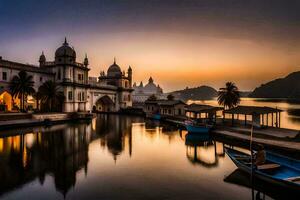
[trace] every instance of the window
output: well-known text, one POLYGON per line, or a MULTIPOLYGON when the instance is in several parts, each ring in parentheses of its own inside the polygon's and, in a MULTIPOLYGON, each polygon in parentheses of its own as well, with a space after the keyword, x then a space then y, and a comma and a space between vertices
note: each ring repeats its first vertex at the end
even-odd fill
POLYGON ((78 74, 78 80, 81 81, 83 80, 83 74, 78 74))
POLYGON ((68 94, 68 100, 72 100, 73 98, 72 91, 69 91, 68 94))
POLYGON ((181 115, 181 109, 178 109, 178 115, 181 115))
POLYGON ((40 82, 44 81, 43 80, 43 77, 40 77, 40 82))
POLYGON ((79 91, 78 96, 78 100, 81 101, 81 93, 79 91))
POLYGON ((2 80, 7 80, 7 72, 2 72, 2 80))
POLYGON ((82 92, 82 101, 84 101, 85 97, 84 92, 82 92))
POLYGON ((58 69, 58 80, 62 79, 61 78, 61 71, 62 70, 58 69))

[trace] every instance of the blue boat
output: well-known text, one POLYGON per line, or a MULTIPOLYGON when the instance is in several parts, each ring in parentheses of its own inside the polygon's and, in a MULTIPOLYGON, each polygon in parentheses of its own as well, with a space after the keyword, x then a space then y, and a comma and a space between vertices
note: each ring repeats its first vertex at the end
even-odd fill
POLYGON ((161 115, 159 114, 155 114, 151 117, 156 120, 161 120, 161 115))
POLYGON ((226 148, 225 150, 227 154, 238 168, 243 171, 249 174, 252 173, 254 178, 268 183, 281 188, 287 191, 296 192, 298 195, 300 192, 300 161, 293 159, 280 155, 269 152, 266 153, 266 160, 265 164, 256 167, 252 169, 250 159, 250 155, 243 152, 232 149, 226 148))
POLYGON ((205 124, 198 124, 192 120, 188 120, 184 122, 186 123, 185 124, 186 130, 190 133, 196 133, 205 134, 209 134, 211 127, 205 124))

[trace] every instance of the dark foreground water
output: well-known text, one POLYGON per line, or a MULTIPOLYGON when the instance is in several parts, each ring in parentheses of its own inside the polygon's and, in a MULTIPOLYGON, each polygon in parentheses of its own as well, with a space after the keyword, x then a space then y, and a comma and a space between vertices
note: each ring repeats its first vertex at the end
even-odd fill
MULTIPOLYGON (((264 195, 247 187, 247 178, 242 176, 228 157, 224 153, 224 144, 219 141, 206 141, 201 138, 196 138, 186 141, 186 132, 178 130, 170 126, 157 124, 153 122, 145 122, 143 118, 120 116, 110 116, 100 115, 90 123, 85 122, 71 124, 57 125, 50 127, 37 127, 19 130, 2 131, 0 141, 0 199, 118 199, 249 199, 264 195)), ((263 192, 269 194, 264 199, 270 199, 274 191, 262 188, 263 192)))

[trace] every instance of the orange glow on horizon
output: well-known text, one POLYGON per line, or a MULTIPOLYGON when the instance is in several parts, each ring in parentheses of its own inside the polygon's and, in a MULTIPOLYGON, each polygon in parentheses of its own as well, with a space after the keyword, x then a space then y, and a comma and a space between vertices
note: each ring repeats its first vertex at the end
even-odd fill
MULTIPOLYGON (((133 81, 139 83, 140 81, 147 82, 150 76, 167 92, 174 90, 182 89, 186 87, 194 87, 202 85, 207 85, 217 88, 223 86, 226 81, 231 81, 235 82, 241 90, 251 90, 264 83, 273 79, 282 77, 292 72, 300 69, 300 51, 296 48, 290 48, 286 45, 275 41, 271 42, 261 41, 255 38, 248 39, 217 37, 211 37, 199 35, 188 35, 179 33, 141 32, 123 32, 111 34, 90 34, 88 38, 84 34, 68 38, 68 42, 74 47, 77 53, 77 62, 82 62, 86 52, 90 62, 90 76, 98 76, 101 70, 106 71, 109 66, 113 63, 113 58, 116 57, 118 63, 123 70, 127 71, 129 64, 133 69, 133 81)), ((32 38, 32 41, 18 41, 12 45, 21 51, 26 52, 24 48, 31 42, 35 48, 36 55, 28 54, 29 60, 36 64, 41 51, 44 50, 47 60, 53 60, 55 51, 61 44, 62 42, 52 36, 48 39, 52 42, 50 47, 46 44, 42 48, 39 39, 32 38)), ((22 58, 21 62, 25 62, 22 58)))

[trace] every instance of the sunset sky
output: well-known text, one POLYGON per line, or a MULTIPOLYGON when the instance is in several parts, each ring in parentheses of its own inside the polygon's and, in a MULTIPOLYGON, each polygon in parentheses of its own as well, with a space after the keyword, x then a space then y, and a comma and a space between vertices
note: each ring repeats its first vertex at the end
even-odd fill
POLYGON ((54 52, 62 43, 66 35, 70 45, 74 46, 77 53, 77 61, 81 63, 86 52, 88 55, 91 69, 90 76, 99 76, 100 69, 106 71, 115 56, 118 64, 125 70, 130 64, 133 69, 134 81, 138 82, 142 81, 146 82, 150 75, 167 91, 203 85, 209 85, 219 89, 226 81, 235 81, 241 90, 251 90, 263 83, 286 75, 291 72, 300 70, 300 1, 294 0, 253 0, 249 1, 239 0, 131 0, 88 0, 47 0, 0 0, 0 54, 4 59, 37 65, 39 56, 43 50, 48 61, 54 60, 54 52))

